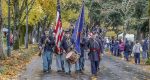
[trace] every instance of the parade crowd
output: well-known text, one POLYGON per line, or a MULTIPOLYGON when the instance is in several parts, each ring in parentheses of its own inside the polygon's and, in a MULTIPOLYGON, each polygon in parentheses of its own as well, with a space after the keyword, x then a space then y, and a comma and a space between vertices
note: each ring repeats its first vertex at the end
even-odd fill
POLYGON ((83 32, 80 36, 81 37, 80 41, 80 45, 81 53, 77 53, 75 50, 74 43, 72 40, 72 30, 67 30, 63 32, 65 32, 61 42, 60 45, 61 45, 59 49, 57 48, 56 47, 55 43, 55 39, 53 30, 50 30, 46 29, 42 35, 40 40, 39 42, 40 54, 41 52, 40 56, 42 56, 43 62, 43 72, 47 72, 51 71, 52 68, 51 67, 53 61, 53 57, 56 57, 56 62, 57 72, 66 73, 64 74, 69 75, 72 73, 71 68, 71 66, 75 65, 75 72, 78 73, 83 73, 85 69, 84 70, 85 58, 87 54, 88 56, 88 58, 91 64, 91 72, 92 76, 97 76, 97 74, 99 70, 100 63, 102 55, 104 54, 106 50, 110 51, 113 56, 121 57, 123 60, 130 61, 132 56, 133 58, 134 56, 135 64, 140 64, 141 58, 142 55, 142 59, 145 63, 148 58, 148 41, 147 37, 145 40, 140 41, 136 41, 134 42, 127 39, 123 40, 124 39, 117 39, 113 38, 109 39, 110 38, 104 38, 104 37, 100 31, 96 30, 89 31, 88 33, 83 32), (77 59, 76 55, 70 54, 70 52, 74 52, 74 53, 79 55, 79 58, 77 59), (77 61, 73 60, 75 62, 72 64, 71 60, 74 59, 78 60, 77 61), (69 55, 69 57, 71 58, 73 59, 70 59, 65 57, 69 55), (70 57, 70 56, 74 56, 72 57, 70 57), (54 55, 56 56, 53 56, 54 55))
POLYGON ((118 40, 118 39, 111 38, 113 39, 106 38, 105 43, 106 43, 105 48, 109 49, 112 55, 120 57, 124 60, 125 59, 127 61, 131 60, 131 57, 134 57, 135 64, 140 64, 141 60, 141 57, 144 62, 144 64, 149 57, 148 52, 148 39, 146 38, 143 40, 140 41, 136 40, 138 41, 133 41, 126 39, 124 41, 121 39, 118 40))
MULTIPOLYGON (((97 76, 97 75, 99 68, 101 58, 101 54, 103 54, 104 48, 104 42, 102 38, 100 33, 95 31, 88 32, 88 34, 87 36, 84 32, 79 36, 81 37, 80 42, 81 53, 76 53, 75 49, 74 44, 71 37, 72 35, 72 31, 70 30, 63 31, 65 32, 62 40, 60 45, 61 45, 59 49, 55 47, 55 41, 53 32, 50 32, 53 30, 50 30, 46 29, 42 35, 40 40, 39 43, 40 54, 38 55, 42 56, 43 62, 43 72, 50 72, 52 68, 51 68, 53 57, 56 57, 56 62, 57 72, 65 73, 66 75, 70 75, 72 73, 71 70, 71 66, 75 65, 75 73, 83 73, 84 69, 85 59, 85 55, 88 55, 88 58, 91 63, 91 70, 92 76, 97 76), (71 51, 80 56, 74 64, 71 63, 71 59, 67 59, 66 57, 71 51), (53 56, 54 55, 56 56, 53 56)), ((72 54, 71 56, 73 56, 72 54)), ((75 56, 74 58, 76 58, 75 56)))

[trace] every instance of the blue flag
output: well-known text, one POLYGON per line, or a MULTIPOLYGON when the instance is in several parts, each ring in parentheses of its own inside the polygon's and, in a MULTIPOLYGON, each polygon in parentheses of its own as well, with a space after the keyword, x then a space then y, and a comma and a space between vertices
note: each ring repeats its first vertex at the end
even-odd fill
POLYGON ((84 3, 83 1, 81 12, 79 17, 77 21, 76 22, 75 27, 73 31, 72 40, 74 44, 76 52, 79 54, 81 54, 80 43, 80 35, 82 34, 80 34, 82 31, 84 24, 84 3))

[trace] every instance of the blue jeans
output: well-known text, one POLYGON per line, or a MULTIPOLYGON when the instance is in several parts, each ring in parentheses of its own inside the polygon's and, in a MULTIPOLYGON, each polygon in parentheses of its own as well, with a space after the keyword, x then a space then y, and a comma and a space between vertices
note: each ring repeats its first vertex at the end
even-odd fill
POLYGON ((143 59, 147 59, 148 57, 147 53, 148 55, 148 52, 147 51, 143 51, 142 53, 142 57, 143 59))
POLYGON ((80 63, 79 58, 78 60, 75 64, 75 70, 78 71, 80 70, 80 63))
POLYGON ((61 70, 61 72, 64 68, 64 58, 63 54, 57 54, 56 57, 56 62, 57 70, 61 70))
POLYGON ((80 65, 80 70, 83 70, 84 69, 84 65, 85 61, 84 57, 80 57, 79 60, 79 64, 80 62, 79 67, 80 65))
POLYGON ((46 51, 42 54, 43 64, 43 70, 49 70, 51 68, 52 60, 52 52, 50 51, 46 51))
POLYGON ((99 67, 99 61, 92 61, 91 59, 91 70, 92 74, 96 75, 99 67))
POLYGON ((109 43, 106 43, 106 47, 109 49, 110 46, 109 43))
POLYGON ((65 73, 67 73, 71 72, 71 65, 65 58, 64 61, 64 67, 65 73))
POLYGON ((114 56, 118 56, 118 48, 114 48, 114 56))
POLYGON ((140 64, 140 53, 134 53, 135 61, 136 64, 140 64))
POLYGON ((110 50, 112 55, 114 53, 114 49, 111 45, 111 47, 110 50))
POLYGON ((124 55, 127 61, 128 61, 129 53, 130 52, 124 52, 124 55))

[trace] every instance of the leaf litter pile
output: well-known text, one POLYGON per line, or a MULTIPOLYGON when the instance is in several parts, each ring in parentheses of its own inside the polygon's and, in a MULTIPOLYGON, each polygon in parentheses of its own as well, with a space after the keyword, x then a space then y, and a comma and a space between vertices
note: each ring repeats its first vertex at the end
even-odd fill
POLYGON ((12 51, 12 53, 11 57, 8 57, 3 60, 0 60, 0 80, 8 80, 8 79, 17 77, 17 74, 22 71, 25 70, 26 66, 30 61, 32 57, 33 56, 37 53, 38 49, 37 46, 33 45, 31 47, 30 45, 28 49, 24 49, 22 48, 18 50, 12 51))

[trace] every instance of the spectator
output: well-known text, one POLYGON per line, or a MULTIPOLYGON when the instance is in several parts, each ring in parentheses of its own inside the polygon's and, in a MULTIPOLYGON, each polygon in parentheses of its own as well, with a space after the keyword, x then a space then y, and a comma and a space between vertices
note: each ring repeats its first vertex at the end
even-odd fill
POLYGON ((130 46, 129 41, 126 41, 124 49, 124 54, 127 62, 129 60, 128 58, 129 56, 130 51, 131 53, 131 44, 130 46))
POLYGON ((119 43, 118 40, 115 40, 114 47, 114 56, 118 56, 119 43))
POLYGON ((115 41, 116 40, 112 39, 110 45, 110 49, 112 56, 114 52, 114 45, 115 41))
POLYGON ((11 48, 13 45, 13 41, 14 43, 13 39, 14 41, 13 34, 11 32, 10 37, 10 41, 9 39, 11 48))
POLYGON ((109 49, 109 46, 110 42, 108 38, 106 40, 106 48, 109 49))
POLYGON ((119 45, 119 52, 121 55, 122 59, 124 59, 124 53, 123 55, 125 45, 123 41, 124 40, 120 40, 119 45))
POLYGON ((140 53, 142 50, 141 44, 137 41, 136 42, 136 43, 133 47, 133 51, 135 60, 135 64, 140 64, 140 53))
POLYGON ((142 57, 144 61, 144 63, 145 63, 148 57, 147 55, 148 53, 148 43, 147 39, 145 39, 142 44, 142 49, 143 49, 142 53, 142 57))

